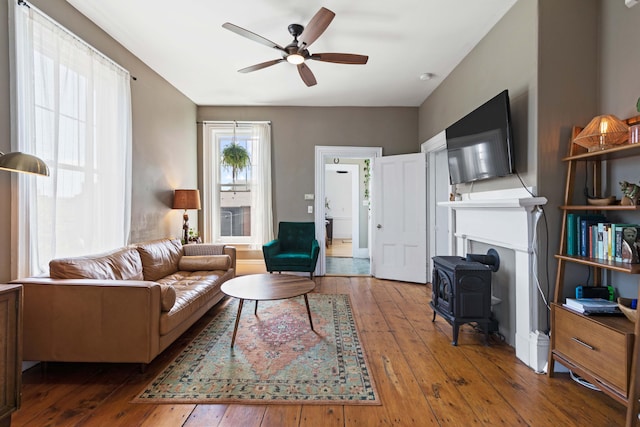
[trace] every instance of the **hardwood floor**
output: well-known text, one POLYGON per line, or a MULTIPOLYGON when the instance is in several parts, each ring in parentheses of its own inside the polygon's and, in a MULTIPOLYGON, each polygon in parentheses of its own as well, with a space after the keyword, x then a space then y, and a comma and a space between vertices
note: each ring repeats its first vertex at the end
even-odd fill
POLYGON ((352 243, 350 240, 338 239, 334 239, 332 244, 326 248, 326 256, 345 257, 352 257, 352 243))
MULTIPOLYGON (((177 404, 173 405, 135 404, 129 402, 157 373, 173 359, 214 316, 219 307, 215 307, 170 347, 153 361, 143 374, 135 364, 48 363, 45 370, 38 366, 24 372, 22 408, 13 415, 13 426, 234 426, 470 426, 519 425, 542 426, 624 426, 625 408, 611 399, 577 384, 563 373, 552 379, 536 373, 516 359, 512 348, 496 340, 484 347, 482 336, 469 326, 461 328, 458 347, 451 346, 451 327, 439 317, 432 323, 432 312, 428 306, 430 291, 426 286, 361 277, 316 277, 316 293, 345 293, 350 295, 354 314, 382 402, 382 406, 300 405, 207 405, 177 404)), ((248 272, 259 272, 259 268, 253 266, 248 272)))

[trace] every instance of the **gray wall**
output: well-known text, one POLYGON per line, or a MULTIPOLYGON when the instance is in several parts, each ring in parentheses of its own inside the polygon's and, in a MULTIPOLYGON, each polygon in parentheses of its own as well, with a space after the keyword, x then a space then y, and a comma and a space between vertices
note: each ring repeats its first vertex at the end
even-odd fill
MULTIPOLYGON (((419 108, 419 138, 422 142, 439 132, 503 88, 510 90, 516 147, 516 167, 527 185, 535 185, 538 194, 550 200, 545 208, 549 239, 548 252, 546 233, 543 228, 539 238, 540 255, 539 274, 551 296, 555 282, 556 262, 553 255, 558 249, 561 216, 557 207, 563 203, 566 168, 561 160, 567 153, 571 129, 575 125, 585 126, 594 115, 610 113, 624 119, 636 115, 635 105, 640 93, 640 57, 637 53, 637 27, 640 22, 640 6, 628 9, 623 1, 595 0, 520 0, 419 108)), ((619 195, 618 180, 640 181, 636 158, 611 164, 607 192, 619 195)), ((610 280, 627 297, 637 292, 637 277, 611 274, 610 280)), ((496 179, 477 184, 473 191, 520 186, 514 179, 496 179)), ((577 267, 572 284, 582 284, 588 275, 577 267)))
MULTIPOLYGON (((436 134, 502 90, 509 89, 513 125, 516 168, 526 185, 534 187, 537 195, 546 197, 549 201, 545 208, 546 223, 540 227, 539 243, 538 276, 547 295, 552 295, 555 281, 556 262, 554 256, 558 249, 561 216, 558 207, 563 201, 566 169, 560 159, 566 155, 571 127, 575 124, 582 124, 595 115, 597 109, 598 45, 598 22, 599 0, 520 0, 514 6, 420 107, 419 138, 425 140, 436 134), (549 245, 547 246, 547 231, 544 225, 548 225, 549 245)), ((521 187, 517 177, 506 177, 475 183, 473 191, 491 190, 521 187)), ((502 282, 514 282, 515 273, 509 263, 501 264, 502 282)), ((548 327, 544 305, 539 299, 540 329, 548 327)), ((461 192, 472 191, 469 185, 457 188, 461 192)))
MULTIPOLYGON (((537 75, 537 1, 522 0, 517 2, 486 36, 424 102, 419 108, 419 141, 423 142, 440 132, 471 111, 503 90, 508 89, 511 103, 516 159, 516 168, 527 185, 535 185, 536 175, 536 153, 530 141, 535 141, 535 115, 537 75)), ((519 186, 519 181, 512 176, 474 184, 473 191, 502 188, 510 188, 519 186)), ((462 186, 462 192, 467 192, 466 186, 462 186)))
MULTIPOLYGON (((438 133, 503 90, 509 90, 514 139, 515 167, 527 186, 536 186, 536 165, 537 161, 536 142, 537 131, 536 124, 538 44, 538 16, 537 1, 523 0, 517 2, 487 35, 420 107, 419 137, 422 142, 438 133)), ((507 262, 501 262, 500 271, 494 275, 494 294, 504 301, 493 309, 500 324, 500 330, 505 336, 507 342, 513 345, 515 341, 514 308, 515 282, 514 256, 496 247, 501 253, 501 257, 507 262)), ((457 191, 462 193, 520 187, 520 182, 515 176, 476 182, 472 185, 457 185, 457 191)), ((486 254, 487 246, 476 242, 472 249, 486 254)))
POLYGON ((314 221, 314 215, 307 213, 308 201, 304 200, 304 193, 314 193, 314 164, 315 146, 350 146, 383 147, 383 155, 404 154, 418 152, 418 109, 409 107, 403 108, 329 107, 234 107, 200 106, 198 110, 198 121, 217 120, 268 120, 272 122, 272 173, 273 181, 274 229, 277 233, 277 222, 282 221, 314 221))
MULTIPOLYGON (((133 180, 132 203, 132 241, 181 235, 182 213, 171 209, 173 188, 197 188, 196 105, 179 92, 123 47, 63 0, 32 0, 34 5, 129 71, 137 80, 131 82, 133 125, 133 180)), ((4 96, 0 97, 0 151, 10 151, 10 101, 8 11, 7 1, 0 1, 0 91, 4 96)), ((11 280, 11 245, 9 237, 11 233, 11 223, 10 219, 11 173, 0 170, 0 235, 5 236, 0 242, 0 282, 11 280)))

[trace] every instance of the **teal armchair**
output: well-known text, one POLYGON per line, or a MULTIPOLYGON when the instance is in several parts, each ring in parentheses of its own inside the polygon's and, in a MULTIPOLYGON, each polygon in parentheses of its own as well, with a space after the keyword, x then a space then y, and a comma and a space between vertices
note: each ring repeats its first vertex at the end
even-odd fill
POLYGON ((309 272, 312 280, 319 253, 319 244, 315 237, 315 222, 279 222, 278 238, 262 246, 267 271, 271 273, 284 271, 295 272, 309 272))

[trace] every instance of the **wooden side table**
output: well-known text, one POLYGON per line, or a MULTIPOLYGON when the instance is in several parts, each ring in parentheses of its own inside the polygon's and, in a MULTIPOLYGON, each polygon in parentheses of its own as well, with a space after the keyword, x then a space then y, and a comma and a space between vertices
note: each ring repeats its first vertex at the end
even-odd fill
POLYGON ((0 285, 0 427, 11 426, 11 414, 20 407, 21 395, 22 353, 22 285, 0 285))

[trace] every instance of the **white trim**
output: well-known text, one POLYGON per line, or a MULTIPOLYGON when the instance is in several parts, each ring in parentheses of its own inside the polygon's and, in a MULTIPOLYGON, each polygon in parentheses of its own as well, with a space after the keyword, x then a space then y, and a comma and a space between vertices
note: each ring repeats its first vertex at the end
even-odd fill
POLYGON ((479 199, 438 203, 455 211, 455 227, 449 231, 455 236, 454 253, 459 256, 465 256, 473 241, 514 250, 515 263, 511 268, 515 273, 514 295, 510 295, 509 299, 515 308, 515 325, 508 325, 514 333, 516 357, 539 373, 547 362, 548 338, 538 330, 538 309, 535 303, 538 297, 535 278, 535 261, 536 253, 534 249, 536 242, 535 228, 541 212, 539 207, 548 203, 545 197, 532 197, 523 189, 508 189, 474 194, 479 199), (530 197, 516 197, 525 193, 530 197))
MULTIPOLYGON (((447 244, 447 249, 446 253, 436 254, 436 227, 444 227, 446 224, 437 224, 437 190, 436 185, 440 184, 437 179, 434 164, 436 160, 436 154, 446 150, 446 132, 443 130, 428 140, 421 144, 421 151, 427 154, 427 259, 427 281, 432 277, 433 263, 432 257, 439 255, 451 255, 451 251, 453 246, 453 240, 451 234, 447 244)), ((447 215, 447 227, 450 231, 453 216, 450 210, 447 215)), ((447 193, 451 193, 451 185, 447 182, 447 193)))
MULTIPOLYGON (((325 236, 324 229, 325 225, 324 212, 324 200, 325 196, 324 187, 324 169, 325 159, 334 157, 347 158, 362 159, 378 157, 382 157, 382 147, 361 147, 339 146, 315 146, 315 202, 314 206, 315 210, 314 218, 316 231, 316 237, 320 245, 320 254, 314 275, 324 276, 326 268, 325 261, 326 255, 325 236)), ((372 248, 372 234, 369 228, 369 248, 372 248)), ((373 194, 373 189, 370 187, 370 194, 373 194)))

